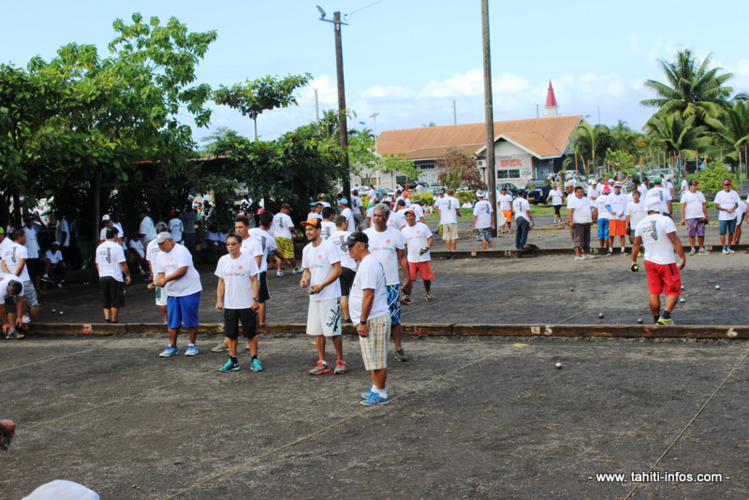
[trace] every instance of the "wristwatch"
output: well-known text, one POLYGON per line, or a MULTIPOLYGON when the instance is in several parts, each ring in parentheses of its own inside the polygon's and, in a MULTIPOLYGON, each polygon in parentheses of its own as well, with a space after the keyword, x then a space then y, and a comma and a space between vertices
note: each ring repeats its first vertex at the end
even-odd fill
POLYGON ((253 297, 254 302, 255 301, 259 301, 259 297, 253 297))
POLYGON ((361 325, 365 325, 366 327, 367 323, 366 321, 360 321, 359 324, 361 325))

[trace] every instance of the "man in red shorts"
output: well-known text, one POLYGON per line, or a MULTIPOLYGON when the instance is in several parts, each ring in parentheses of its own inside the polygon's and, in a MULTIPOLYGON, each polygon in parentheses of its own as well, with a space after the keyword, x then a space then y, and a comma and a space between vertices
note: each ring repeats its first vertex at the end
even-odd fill
POLYGON ((657 325, 675 325, 670 314, 678 300, 681 290, 681 283, 679 270, 684 268, 686 261, 685 253, 676 233, 676 228, 671 218, 660 214, 660 200, 657 196, 646 199, 645 206, 648 215, 638 223, 635 229, 635 240, 632 250, 632 271, 637 271, 637 256, 642 246, 646 246, 644 257, 650 293, 649 306, 657 325), (666 298, 664 312, 660 314, 660 295, 665 292, 666 298), (680 261, 677 266, 674 251, 678 254, 680 261))
MULTIPOLYGON (((425 289, 425 299, 428 303, 432 300, 431 289, 431 282, 434 278, 431 267, 431 258, 429 250, 433 242, 433 236, 427 225, 417 221, 415 211, 411 209, 405 210, 405 216, 407 224, 401 230, 407 250, 407 258, 411 280, 416 281, 417 274, 421 274, 425 289)), ((405 304, 410 304, 410 296, 406 295, 402 302, 405 304)))

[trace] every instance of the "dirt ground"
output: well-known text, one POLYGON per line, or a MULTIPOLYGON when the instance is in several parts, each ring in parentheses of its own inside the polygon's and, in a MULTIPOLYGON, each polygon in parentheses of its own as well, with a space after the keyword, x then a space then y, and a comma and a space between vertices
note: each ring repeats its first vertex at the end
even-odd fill
MULTIPOLYGON (((157 358, 164 341, 158 334, 133 337, 45 339, 2 344, 0 354, 0 407, 3 417, 16 420, 19 432, 9 451, 0 453, 0 498, 18 499, 46 481, 62 478, 85 484, 106 499, 218 498, 628 498, 745 498, 748 485, 744 424, 749 349, 745 343, 597 339, 593 340, 485 338, 481 339, 414 339, 407 344, 413 359, 407 363, 391 363, 388 388, 391 404, 374 408, 360 406, 359 394, 370 382, 360 360, 357 342, 347 337, 343 345, 350 368, 348 375, 311 377, 306 373, 316 360, 314 346, 303 336, 264 336, 261 341, 262 373, 248 371, 248 353, 240 354, 241 372, 226 374, 216 371, 226 357, 203 349, 197 357, 157 358), (682 480, 639 481, 632 473, 678 473, 682 480), (625 473, 623 480, 601 480, 596 474, 625 473), (697 474, 721 474, 698 483, 697 474)), ((199 347, 210 345, 211 339, 200 338, 199 347)))

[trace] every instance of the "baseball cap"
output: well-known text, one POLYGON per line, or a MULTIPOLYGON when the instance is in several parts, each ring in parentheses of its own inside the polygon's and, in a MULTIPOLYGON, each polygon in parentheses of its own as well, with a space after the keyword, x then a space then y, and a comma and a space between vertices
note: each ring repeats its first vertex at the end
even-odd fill
POLYGON ((291 206, 287 203, 283 203, 281 206, 282 209, 286 209, 291 211, 292 210, 291 206))
POLYGON ((416 214, 415 210, 410 208, 404 211, 406 212, 404 213, 409 214, 409 213, 415 216, 416 214))
POLYGON ((730 179, 726 179, 723 181, 723 185, 730 185, 732 184, 730 179))
POLYGON ((352 192, 353 194, 358 195, 359 191, 358 189, 354 189, 352 192))
POLYGON ((5 232, 4 228, 0 226, 0 234, 5 234, 5 232))
POLYGON ((654 178, 654 183, 657 184, 662 183, 662 178, 658 176, 654 178))
POLYGON ((156 240, 157 244, 161 244, 165 242, 168 239, 172 239, 172 237, 171 233, 165 231, 158 234, 156 240))
POLYGON ((611 190, 609 186, 607 185, 605 185, 602 189, 603 194, 610 193, 611 190))
POLYGON ((171 217, 176 215, 176 210, 172 209, 172 211, 171 209, 169 213, 171 217))
POLYGON ((311 202, 310 205, 311 207, 315 207, 317 204, 317 202, 311 202))
POLYGON ((258 208, 257 213, 256 211, 257 215, 263 214, 265 211, 265 209, 261 207, 262 208, 258 208))
POLYGON ((575 184, 571 181, 566 181, 564 185, 565 189, 567 187, 573 187, 574 185, 575 184))
POLYGON ((645 205, 647 211, 660 211, 661 203, 660 199, 657 197, 651 197, 646 200, 645 205))
POLYGON ((107 214, 105 214, 102 218, 102 222, 109 222, 111 220, 109 215, 107 214))
POLYGON ((692 180, 690 183, 690 185, 698 185, 699 183, 699 181, 697 180, 692 180))
POLYGON ((348 200, 344 198, 343 198, 339 200, 339 204, 348 205, 348 200))
POLYGON ((60 244, 58 241, 53 241, 51 245, 51 246, 55 247, 53 246, 58 246, 59 248, 60 244))
POLYGON ((614 185, 614 187, 622 187, 622 183, 620 182, 615 182, 614 185))
POLYGON ((345 246, 350 247, 354 245, 355 243, 360 242, 368 244, 368 236, 363 232, 357 231, 352 233, 351 233, 345 243, 344 242, 345 246))
POLYGON ((311 218, 306 221, 301 222, 302 227, 303 226, 310 226, 314 228, 321 228, 321 220, 317 218, 311 218))
POLYGON ((595 179, 590 179, 589 182, 589 184, 593 185, 597 184, 596 183, 595 179))
POLYGON ((484 198, 486 197, 486 193, 483 191, 480 190, 476 192, 476 196, 480 198, 484 198))

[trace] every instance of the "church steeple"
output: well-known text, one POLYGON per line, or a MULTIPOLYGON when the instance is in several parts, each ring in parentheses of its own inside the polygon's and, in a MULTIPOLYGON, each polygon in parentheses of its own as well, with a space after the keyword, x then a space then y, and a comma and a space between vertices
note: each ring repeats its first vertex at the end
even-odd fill
POLYGON ((546 111, 546 116, 558 116, 558 107, 551 81, 550 79, 549 82, 545 107, 546 111))

